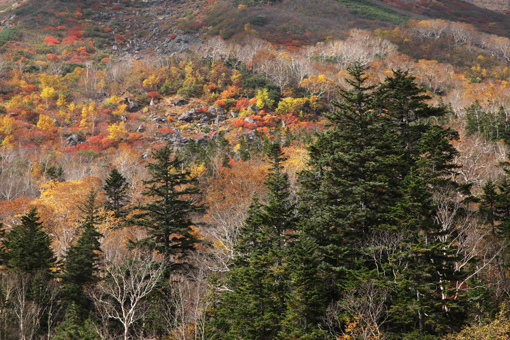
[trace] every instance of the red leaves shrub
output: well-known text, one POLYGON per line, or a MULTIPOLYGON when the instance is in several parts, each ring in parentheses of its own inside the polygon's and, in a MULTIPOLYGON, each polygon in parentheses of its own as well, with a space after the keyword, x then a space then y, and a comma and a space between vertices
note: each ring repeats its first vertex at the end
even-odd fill
POLYGON ((52 26, 46 25, 48 26, 44 26, 43 28, 44 30, 48 30, 57 31, 57 28, 56 28, 52 26))
POLYGON ((296 114, 288 113, 290 114, 282 115, 279 117, 285 122, 286 126, 293 126, 299 123, 299 119, 296 114))
POLYGON ((108 27, 105 27, 104 32, 104 33, 108 33, 112 31, 112 29, 108 27))
POLYGON ((149 98, 160 99, 162 98, 161 94, 159 92, 155 91, 150 91, 152 92, 148 92, 147 95, 149 98))
POLYGON ((108 132, 103 132, 99 134, 99 135, 91 137, 88 138, 88 141, 93 149, 97 152, 96 150, 97 150, 101 151, 117 145, 117 142, 112 139, 108 138, 108 132))
POLYGON ((217 86, 213 84, 211 84, 207 85, 208 92, 209 91, 211 92, 216 90, 217 88, 217 86))
POLYGON ((174 39, 178 36, 175 34, 173 34, 169 36, 170 39, 174 39))
POLYGON ((127 140, 128 142, 132 142, 138 140, 142 138, 142 135, 140 133, 136 132, 132 133, 131 132, 128 136, 127 140))
POLYGON ((188 25, 188 28, 195 29, 199 29, 199 28, 207 26, 207 22, 205 21, 203 22, 194 22, 188 25))
POLYGON ((227 108, 227 104, 226 104, 225 100, 217 100, 216 102, 215 100, 215 105, 218 106, 222 107, 223 108, 227 108))
POLYGON ((122 9, 122 7, 118 5, 114 5, 111 9, 113 10, 117 10, 122 9))
POLYGON ((63 39, 63 41, 65 44, 69 44, 71 45, 75 43, 76 42, 80 42, 81 40, 77 37, 73 35, 69 36, 67 38, 63 39))
POLYGON ((242 119, 238 119, 240 120, 236 120, 231 124, 236 128, 241 128, 254 129, 258 126, 257 125, 256 123, 250 123, 242 119))
POLYGON ((49 36, 44 39, 44 40, 48 45, 52 45, 59 44, 62 43, 57 39, 52 36, 49 36))
POLYGON ((74 26, 68 34, 69 37, 75 36, 77 38, 81 38, 83 36, 83 32, 84 32, 82 27, 78 26, 75 27, 74 26))
POLYGON ((158 129, 158 132, 166 134, 166 133, 171 134, 175 133, 176 131, 170 128, 164 127, 162 127, 158 129))
POLYGON ((235 101, 235 108, 239 110, 239 111, 247 109, 248 106, 250 106, 250 100, 247 98, 240 98, 235 101))
POLYGON ((116 34, 115 37, 117 41, 121 44, 124 42, 125 39, 126 38, 121 35, 120 34, 116 34))
POLYGON ((281 122, 280 118, 267 113, 266 111, 262 110, 256 115, 252 115, 251 118, 255 121, 257 126, 261 127, 263 126, 274 127, 281 122))
POLYGON ((100 3, 95 3, 89 6, 92 9, 99 9, 103 7, 104 6, 100 3))
POLYGON ((57 55, 53 54, 47 54, 46 56, 46 60, 49 61, 55 61, 59 60, 59 57, 57 55))
POLYGON ((197 111, 201 113, 207 112, 208 110, 208 108, 206 107, 201 107, 197 108, 197 111))
POLYGON ((77 21, 77 19, 71 17, 67 17, 65 20, 66 23, 76 23, 77 21))

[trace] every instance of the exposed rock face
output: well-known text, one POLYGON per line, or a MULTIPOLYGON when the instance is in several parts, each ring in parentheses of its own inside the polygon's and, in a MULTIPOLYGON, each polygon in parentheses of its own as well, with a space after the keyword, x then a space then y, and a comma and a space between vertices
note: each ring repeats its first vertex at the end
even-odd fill
POLYGON ((83 144, 84 142, 84 138, 76 134, 72 134, 66 138, 66 141, 69 146, 74 146, 78 144, 83 144))
POLYGON ((139 108, 138 104, 134 101, 127 97, 125 97, 124 100, 127 105, 128 103, 128 111, 131 112, 136 112, 140 109, 139 108))
POLYGON ((465 1, 473 4, 479 7, 486 8, 491 10, 500 11, 510 11, 510 0, 465 0, 465 1))

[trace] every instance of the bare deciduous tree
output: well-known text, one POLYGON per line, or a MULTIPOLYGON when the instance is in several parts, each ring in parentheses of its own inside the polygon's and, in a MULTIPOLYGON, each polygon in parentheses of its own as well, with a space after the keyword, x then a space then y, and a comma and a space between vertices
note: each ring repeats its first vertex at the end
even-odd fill
POLYGON ((150 261, 136 260, 130 260, 120 264, 113 264, 107 267, 106 272, 107 276, 104 281, 88 291, 96 306, 100 314, 109 319, 117 320, 122 325, 123 329, 122 338, 125 340, 130 339, 133 331, 132 326, 139 321, 144 319, 148 310, 149 306, 146 301, 146 297, 152 292, 161 278, 163 271, 161 264, 156 266, 154 262, 150 261))

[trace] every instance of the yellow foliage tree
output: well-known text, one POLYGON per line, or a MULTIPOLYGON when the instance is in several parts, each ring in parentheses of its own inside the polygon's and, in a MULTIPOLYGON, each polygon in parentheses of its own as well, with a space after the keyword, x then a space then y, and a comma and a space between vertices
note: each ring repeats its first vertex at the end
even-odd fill
POLYGON ((124 121, 119 123, 115 123, 108 127, 108 130, 110 133, 108 137, 109 138, 114 140, 117 141, 124 139, 127 135, 127 131, 124 125, 124 121))
POLYGON ((53 130, 56 126, 53 120, 49 117, 45 115, 41 114, 39 117, 39 122, 38 120, 37 126, 38 128, 49 131, 53 130))
MULTIPOLYGON (((69 244, 76 238, 76 230, 79 224, 81 214, 80 205, 85 202, 92 188, 99 189, 102 184, 102 180, 97 177, 85 177, 80 180, 72 181, 60 182, 53 180, 41 184, 41 194, 40 198, 31 201, 31 205, 36 207, 46 228, 54 238, 53 245, 57 254, 61 256, 69 244)), ((98 195, 98 203, 102 203, 104 199, 103 195, 98 195)))
POLYGON ((127 107, 127 105, 126 104, 122 104, 118 106, 117 109, 112 112, 112 114, 117 115, 121 115, 126 112, 125 111, 127 107))
POLYGON ((329 99, 330 94, 337 90, 337 85, 334 81, 322 74, 317 76, 311 76, 301 81, 299 85, 300 87, 304 88, 310 92, 314 93, 315 95, 319 95, 326 94, 329 99))
POLYGON ((104 101, 103 106, 105 108, 110 108, 114 106, 119 104, 122 99, 122 98, 115 95, 112 95, 112 96, 108 98, 104 101))
POLYGON ((82 109, 82 114, 81 116, 82 118, 80 122, 80 127, 84 128, 89 127, 91 127, 91 133, 94 134, 95 122, 98 115, 98 111, 96 107, 95 102, 91 102, 88 106, 84 105, 82 109))
POLYGON ((268 90, 266 89, 262 89, 264 90, 258 90, 258 92, 257 97, 256 95, 257 101, 256 106, 260 109, 266 108, 270 108, 273 106, 274 102, 274 100, 271 100, 269 97, 268 90))
POLYGON ((41 95, 40 93, 41 98, 45 99, 46 103, 47 106, 48 104, 48 100, 54 99, 55 98, 57 94, 54 88, 52 87, 46 87, 41 91, 41 95))
POLYGON ((456 334, 451 334, 442 339, 445 340, 504 340, 509 338, 510 330, 510 304, 506 302, 502 305, 501 310, 493 321, 486 324, 483 323, 470 326, 465 328, 460 332, 456 334))
POLYGON ((309 98, 295 98, 287 97, 282 99, 279 103, 277 108, 274 112, 281 114, 285 114, 292 110, 293 110, 299 113, 302 110, 303 106, 309 102, 309 98))
POLYGON ((0 133, 4 134, 9 136, 13 134, 16 128, 15 119, 13 118, 9 115, 5 115, 2 117, 0 117, 0 133))
POLYGON ((62 107, 67 106, 67 102, 64 94, 62 93, 61 93, 58 98, 57 102, 57 106, 60 107, 62 107))

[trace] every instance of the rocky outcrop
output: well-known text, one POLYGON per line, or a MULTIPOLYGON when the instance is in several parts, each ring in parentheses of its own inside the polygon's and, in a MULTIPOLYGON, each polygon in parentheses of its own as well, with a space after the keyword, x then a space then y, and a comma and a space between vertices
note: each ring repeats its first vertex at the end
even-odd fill
POLYGON ((465 0, 466 2, 471 3, 479 7, 486 8, 492 10, 503 12, 510 11, 510 0, 465 0))

